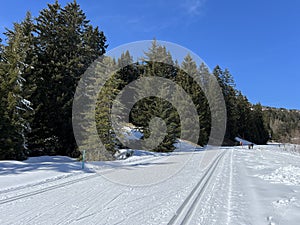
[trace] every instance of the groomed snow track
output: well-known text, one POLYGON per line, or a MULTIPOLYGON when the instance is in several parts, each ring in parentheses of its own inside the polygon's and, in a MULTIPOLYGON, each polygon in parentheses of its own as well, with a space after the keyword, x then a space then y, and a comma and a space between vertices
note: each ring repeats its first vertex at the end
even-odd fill
POLYGON ((198 206, 201 201, 201 199, 204 194, 206 190, 208 185, 212 179, 212 177, 220 161, 223 157, 225 155, 226 151, 224 151, 217 156, 209 166, 206 171, 185 200, 184 201, 178 209, 175 214, 168 223, 168 225, 182 224, 180 225, 189 224, 198 206))
POLYGON ((95 174, 89 175, 85 177, 83 177, 69 181, 62 183, 61 183, 44 188, 34 191, 29 192, 15 196, 0 200, 0 205, 15 201, 21 199, 37 195, 52 190, 60 188, 73 184, 87 180, 100 176, 101 175, 97 173, 95 174))
MULTIPOLYGON (((15 195, 11 197, 7 197, 3 199, 0 199, 0 205, 1 205, 21 199, 34 196, 37 195, 53 190, 61 188, 78 183, 84 181, 85 181, 113 172, 114 168, 111 168, 100 171, 97 171, 87 175, 83 177, 81 177, 64 182, 62 182, 46 187, 36 190, 27 192, 22 194, 15 195)), ((146 162, 151 162, 159 160, 158 158, 148 158, 150 159, 135 160, 137 161, 130 162, 127 164, 122 165, 120 168, 125 168, 129 167, 133 165, 141 165, 146 162)), ((28 186, 23 186, 19 187, 9 190, 5 190, 1 192, 0 191, 0 195, 25 189, 30 188, 41 185, 41 184, 50 183, 54 181, 50 181, 43 183, 39 183, 28 186)), ((77 176, 81 174, 77 174, 73 176, 77 176)))

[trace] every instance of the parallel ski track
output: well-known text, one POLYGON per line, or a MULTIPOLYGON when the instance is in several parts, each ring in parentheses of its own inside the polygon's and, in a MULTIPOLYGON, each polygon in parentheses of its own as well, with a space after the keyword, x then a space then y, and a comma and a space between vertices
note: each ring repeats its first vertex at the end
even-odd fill
POLYGON ((2 205, 11 202, 21 199, 37 195, 43 193, 48 192, 48 191, 64 187, 83 181, 87 180, 100 176, 100 174, 96 173, 93 174, 88 176, 62 183, 54 185, 48 187, 33 191, 18 195, 1 200, 0 201, 0 205, 2 205))
MULTIPOLYGON (((99 172, 94 173, 91 175, 86 176, 75 179, 65 182, 49 186, 38 190, 32 191, 14 196, 10 197, 0 200, 0 205, 1 205, 21 199, 34 196, 37 195, 53 190, 65 187, 74 184, 84 181, 88 180, 104 175, 113 171, 113 169, 106 169, 106 170, 99 172)), ((153 159, 148 159, 138 160, 134 162, 130 162, 127 164, 121 166, 120 168, 131 166, 141 165, 146 162, 159 160, 161 158, 155 158, 153 159)), ((20 187, 12 190, 5 191, 1 193, 0 194, 3 194, 11 192, 18 190, 21 190, 26 188, 33 187, 37 186, 41 184, 34 184, 36 185, 20 187)), ((41 183, 44 184, 54 182, 52 181, 48 181, 50 182, 41 183)))
MULTIPOLYGON (((42 185, 47 184, 48 184, 70 178, 82 175, 85 172, 79 172, 77 173, 76 173, 61 177, 57 177, 51 178, 47 180, 42 181, 32 184, 26 184, 28 185, 14 187, 2 190, 0 190, 0 195, 1 195, 13 192, 22 190, 27 188, 31 188, 42 185)), ((90 171, 89 173, 91 173, 90 171)), ((92 173, 94 173, 93 171, 92 173)))
POLYGON ((207 169, 203 176, 202 177, 179 208, 178 209, 175 214, 168 223, 168 225, 179 224, 183 225, 186 224, 190 224, 190 219, 191 219, 196 208, 208 185, 220 161, 223 157, 225 155, 226 151, 224 151, 217 156, 207 169))

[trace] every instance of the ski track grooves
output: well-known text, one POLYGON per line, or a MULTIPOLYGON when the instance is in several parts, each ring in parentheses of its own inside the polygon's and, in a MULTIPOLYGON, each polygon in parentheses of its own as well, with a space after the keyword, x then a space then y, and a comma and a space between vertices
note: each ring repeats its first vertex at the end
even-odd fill
MULTIPOLYGON (((42 188, 38 190, 32 191, 14 196, 6 198, 0 200, 0 205, 1 205, 21 199, 33 196, 53 190, 68 186, 79 182, 91 179, 104 175, 113 171, 113 167, 112 169, 107 169, 100 172, 92 173, 94 174, 90 175, 69 181, 53 185, 48 187, 42 188)), ((160 159, 161 158, 150 158, 152 159, 148 159, 138 160, 134 162, 130 162, 127 164, 122 165, 120 168, 125 168, 129 166, 142 164, 142 163, 150 161, 156 161, 160 159)), ((12 192, 18 190, 24 189, 30 187, 34 187, 40 185, 40 183, 38 183, 31 186, 18 187, 18 188, 11 190, 4 190, 1 194, 12 192)), ((56 180, 51 180, 45 183, 50 183, 56 180)), ((43 183, 41 183, 41 184, 45 184, 43 183)))
POLYGON ((227 225, 231 224, 232 208, 232 201, 231 197, 232 195, 233 179, 232 180, 233 174, 233 150, 230 150, 230 164, 229 162, 230 167, 229 182, 228 198, 227 207, 227 225))
POLYGON ((0 191, 0 195, 21 190, 28 188, 30 188, 38 186, 55 182, 65 179, 66 179, 78 176, 83 174, 85 172, 78 172, 80 173, 76 173, 65 176, 50 178, 46 180, 41 181, 33 184, 26 184, 28 185, 14 187, 1 190, 0 191))
POLYGON ((79 179, 75 179, 70 181, 59 184, 58 184, 44 188, 34 191, 33 191, 15 196, 0 200, 0 205, 15 201, 21 199, 28 197, 34 196, 48 191, 60 188, 73 184, 86 180, 88 180, 99 176, 101 175, 97 173, 79 179))
POLYGON ((168 223, 168 225, 179 224, 189 224, 190 220, 192 217, 200 200, 204 193, 217 167, 221 159, 225 155, 226 151, 224 151, 217 156, 210 165, 202 177, 179 208, 178 209, 175 214, 168 223))

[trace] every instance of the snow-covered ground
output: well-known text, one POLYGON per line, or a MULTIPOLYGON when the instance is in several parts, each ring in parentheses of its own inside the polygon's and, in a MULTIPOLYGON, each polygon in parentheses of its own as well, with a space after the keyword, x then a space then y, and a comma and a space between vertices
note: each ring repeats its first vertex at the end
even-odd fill
POLYGON ((5 191, 17 189, 26 186, 30 186, 65 178, 84 173, 81 168, 82 168, 81 163, 75 160, 68 157, 60 156, 42 156, 40 157, 33 157, 26 160, 22 162, 18 161, 0 161, 0 193, 5 191))
POLYGON ((141 151, 135 151, 135 155, 127 159, 111 162, 88 162, 85 169, 81 170, 81 163, 66 157, 45 157, 31 158, 25 162, 7 161, 0 161, 0 224, 176 224, 279 224, 298 225, 300 220, 300 155, 277 145, 257 146, 250 150, 245 146, 211 149, 200 148, 183 141, 177 144, 177 150, 173 153, 152 153, 141 151))

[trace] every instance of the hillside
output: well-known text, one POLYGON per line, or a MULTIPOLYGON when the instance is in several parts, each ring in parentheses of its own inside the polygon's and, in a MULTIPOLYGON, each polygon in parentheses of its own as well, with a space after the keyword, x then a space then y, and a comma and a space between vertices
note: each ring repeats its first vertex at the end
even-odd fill
POLYGON ((272 140, 280 142, 289 143, 299 144, 300 142, 300 111, 298 110, 290 110, 282 108, 281 108, 264 107, 263 110, 264 120, 267 127, 270 132, 272 140))

